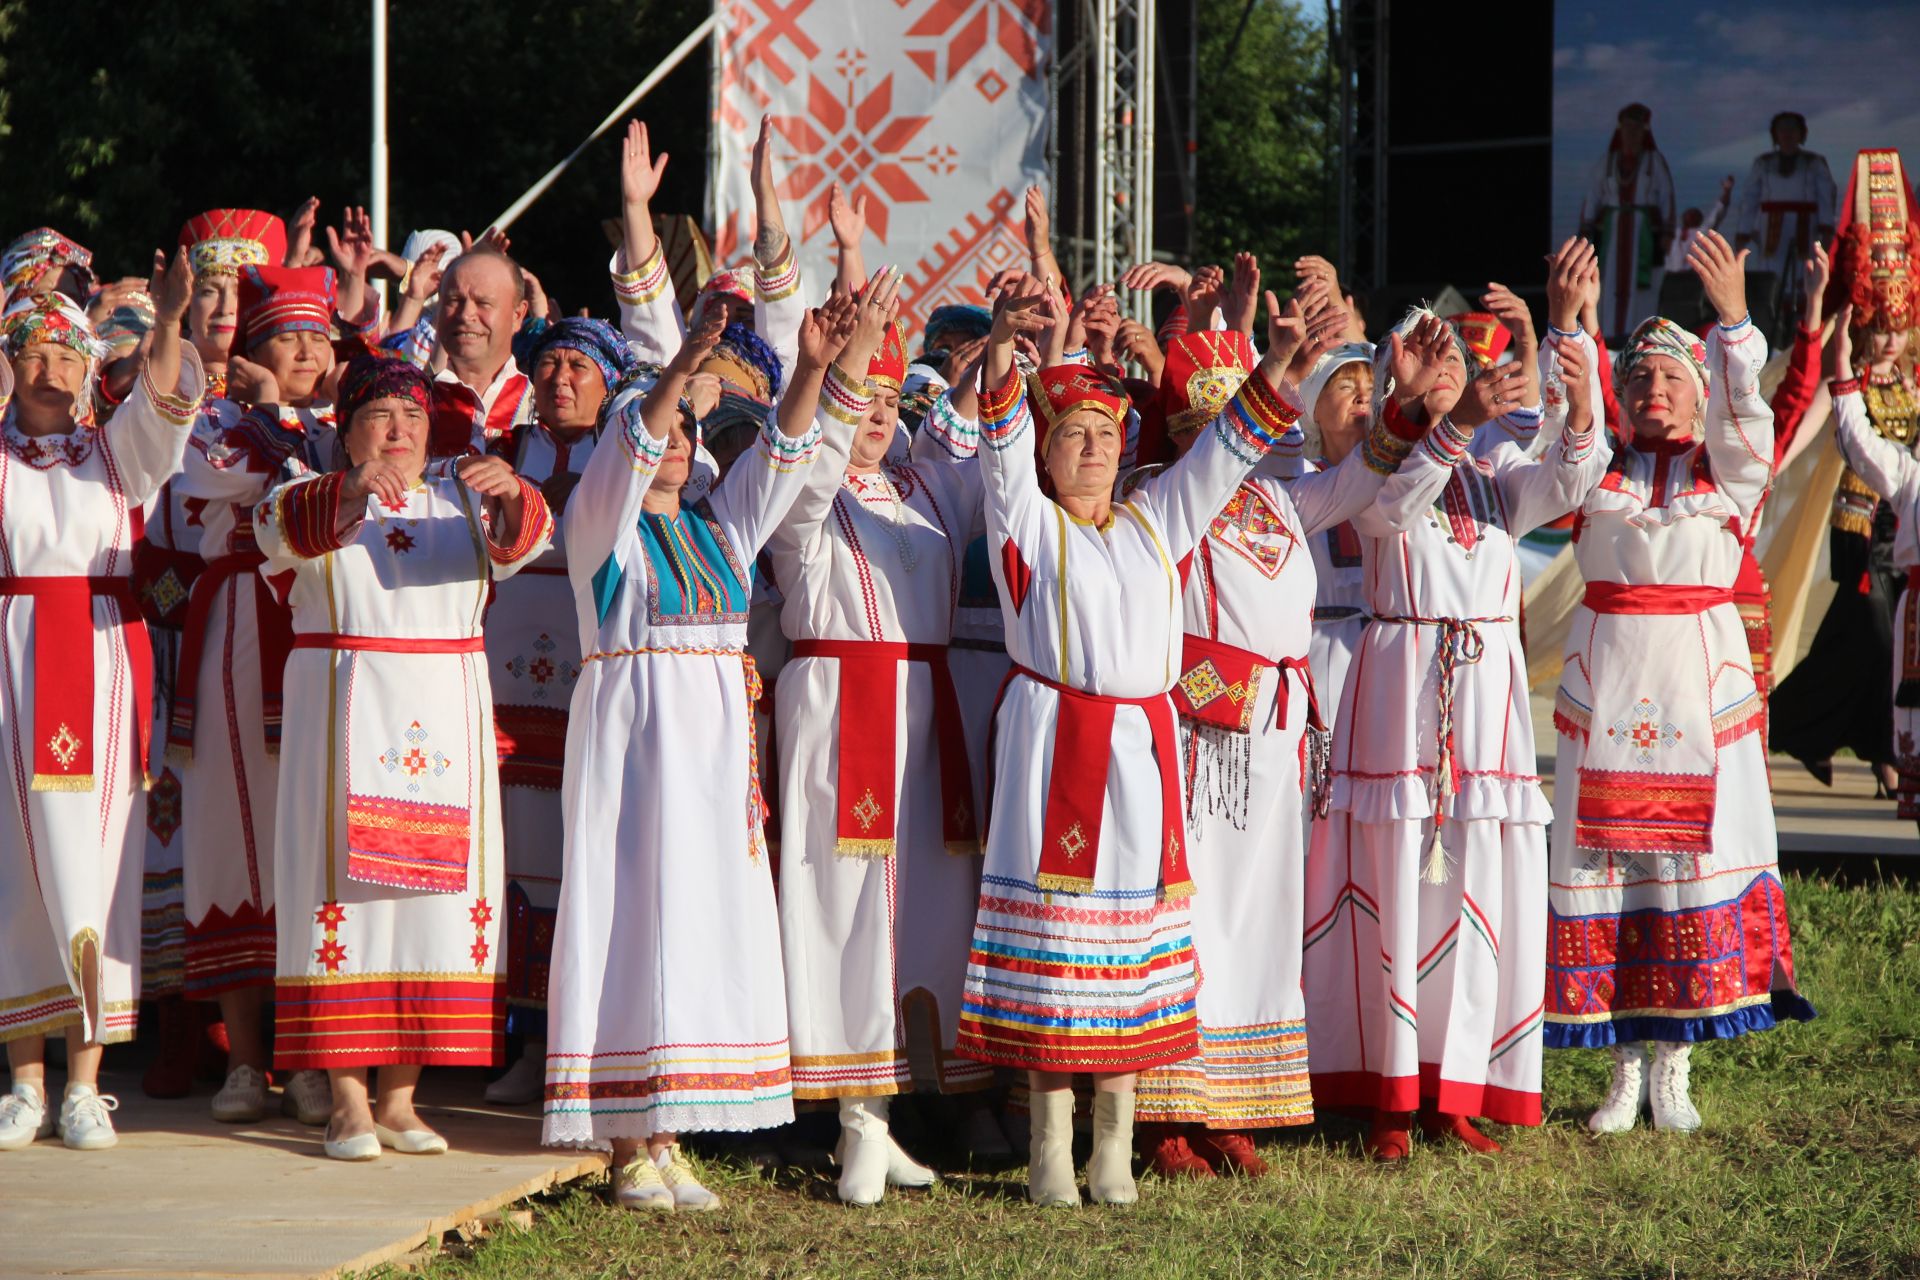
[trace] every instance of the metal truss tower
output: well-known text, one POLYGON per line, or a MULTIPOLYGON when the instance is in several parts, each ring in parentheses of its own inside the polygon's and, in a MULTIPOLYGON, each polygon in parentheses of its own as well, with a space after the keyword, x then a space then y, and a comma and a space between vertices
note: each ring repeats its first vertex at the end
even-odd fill
POLYGON ((1386 283, 1386 214, 1388 194, 1388 0, 1343 0, 1339 57, 1342 134, 1340 188, 1340 275, 1350 288, 1366 291, 1386 283))

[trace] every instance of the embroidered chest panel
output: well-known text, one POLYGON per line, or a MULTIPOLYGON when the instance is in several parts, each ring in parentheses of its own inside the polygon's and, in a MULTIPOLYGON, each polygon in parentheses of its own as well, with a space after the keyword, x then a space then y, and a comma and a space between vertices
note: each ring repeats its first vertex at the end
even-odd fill
POLYGON ((1433 522, 1436 526, 1444 522, 1449 542, 1456 545, 1464 552, 1472 553, 1488 528, 1504 527, 1504 510, 1493 477, 1475 460, 1469 460, 1454 469, 1434 510, 1437 517, 1433 522))
POLYGON ((1277 506, 1258 487, 1242 484, 1213 521, 1209 531, 1215 541, 1250 564, 1269 580, 1278 578, 1299 540, 1277 506))
POLYGON ((751 572, 743 569, 724 531, 704 504, 684 508, 676 515, 642 514, 640 532, 650 568, 647 577, 649 620, 655 625, 703 625, 746 622, 750 604, 751 572))
POLYGON ((1664 507, 1675 498, 1714 492, 1716 488, 1711 471, 1709 456, 1704 448, 1697 444, 1683 449, 1645 450, 1629 445, 1617 449, 1599 485, 1601 489, 1633 495, 1650 508, 1664 507))

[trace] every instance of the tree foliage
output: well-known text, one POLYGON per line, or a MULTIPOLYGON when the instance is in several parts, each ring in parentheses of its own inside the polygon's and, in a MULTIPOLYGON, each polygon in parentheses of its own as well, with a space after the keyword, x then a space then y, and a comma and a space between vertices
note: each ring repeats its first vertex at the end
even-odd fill
POLYGON ((1199 0, 1198 202, 1196 212, 1196 248, 1199 262, 1227 263, 1237 249, 1258 253, 1269 281, 1277 279, 1274 268, 1307 252, 1335 256, 1334 132, 1330 127, 1333 90, 1324 20, 1294 0, 1199 0))

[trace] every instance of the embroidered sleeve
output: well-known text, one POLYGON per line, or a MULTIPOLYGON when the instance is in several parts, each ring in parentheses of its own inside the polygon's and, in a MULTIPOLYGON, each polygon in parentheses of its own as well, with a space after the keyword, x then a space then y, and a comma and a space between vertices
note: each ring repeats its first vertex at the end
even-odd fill
POLYGON ((1015 370, 1010 373, 1005 383, 999 389, 986 389, 980 396, 980 432, 983 442, 995 452, 1003 451, 1029 434, 1031 426, 1031 413, 1026 401, 1024 381, 1015 370))
POLYGON ((511 544, 502 545, 494 540, 492 530, 488 530, 487 544, 489 556, 494 564, 500 566, 516 565, 540 553, 551 538, 553 527, 552 516, 541 490, 523 477, 516 477, 521 489, 522 506, 517 536, 511 544))
POLYGON ((635 393, 625 398, 614 414, 614 433, 624 454, 634 471, 653 471, 660 465, 670 437, 665 436, 656 438, 648 431, 642 418, 643 397, 635 393))
POLYGON ((782 473, 792 471, 811 462, 818 450, 823 432, 819 414, 811 418, 808 429, 799 436, 790 437, 780 430, 776 415, 769 414, 763 423, 762 436, 766 460, 773 471, 782 473))
POLYGON ((198 397, 181 395, 161 389, 153 382, 149 368, 143 365, 140 375, 140 384, 148 399, 162 419, 172 425, 184 427, 190 424, 197 414, 199 406, 198 397))
POLYGON ((1256 371, 1242 382, 1240 389, 1228 406, 1215 420, 1215 430, 1232 455, 1251 466, 1281 444, 1287 433, 1299 420, 1301 410, 1271 386, 1265 376, 1256 371))
POLYGON ((964 417, 953 406, 950 393, 944 392, 933 401, 915 440, 927 440, 930 446, 937 446, 948 461, 963 461, 976 456, 981 440, 980 425, 964 417))
MULTIPOLYGON (((1415 447, 1431 456, 1435 461, 1445 466, 1456 466, 1467 458, 1474 434, 1472 430, 1459 427, 1449 418, 1443 417, 1431 430, 1427 431, 1415 447)), ((1388 415, 1400 415, 1398 405, 1389 405, 1388 415)))
POLYGON ((657 300, 665 293, 671 282, 663 250, 657 237, 653 251, 646 260, 631 270, 621 270, 625 260, 617 253, 615 257, 611 276, 616 295, 621 302, 636 306, 644 306, 657 300))
POLYGON ((757 299, 763 303, 779 301, 796 294, 800 286, 800 270, 790 236, 784 244, 780 255, 772 265, 763 269, 756 261, 755 274, 757 299))
POLYGON ((337 529, 345 471, 328 472, 311 480, 291 483, 282 487, 272 500, 274 518, 288 552, 301 559, 314 559, 344 547, 346 540, 337 529))
POLYGON ((834 420, 847 425, 857 425, 871 413, 874 396, 870 385, 865 377, 855 379, 835 364, 829 366, 820 394, 819 401, 821 409, 834 420))

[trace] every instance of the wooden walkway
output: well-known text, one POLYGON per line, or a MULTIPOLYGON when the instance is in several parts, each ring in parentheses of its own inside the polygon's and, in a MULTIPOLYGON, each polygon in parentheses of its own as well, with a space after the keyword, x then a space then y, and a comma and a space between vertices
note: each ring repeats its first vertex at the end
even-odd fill
POLYGON ((142 1096, 137 1075, 143 1056, 134 1048, 109 1049, 104 1089, 120 1098, 118 1147, 98 1154, 69 1151, 53 1138, 0 1156, 6 1179, 0 1202, 0 1271, 5 1277, 100 1276, 156 1278, 313 1277, 358 1273, 394 1261, 472 1221, 554 1184, 600 1172, 605 1158, 595 1153, 544 1151, 538 1146, 538 1108, 496 1109, 480 1103, 481 1075, 471 1070, 428 1070, 422 1092, 424 1117, 449 1138, 453 1151, 437 1158, 387 1154, 365 1165, 330 1161, 321 1154, 321 1131, 278 1116, 256 1126, 228 1126, 210 1120, 206 1085, 189 1098, 162 1102, 142 1096))

